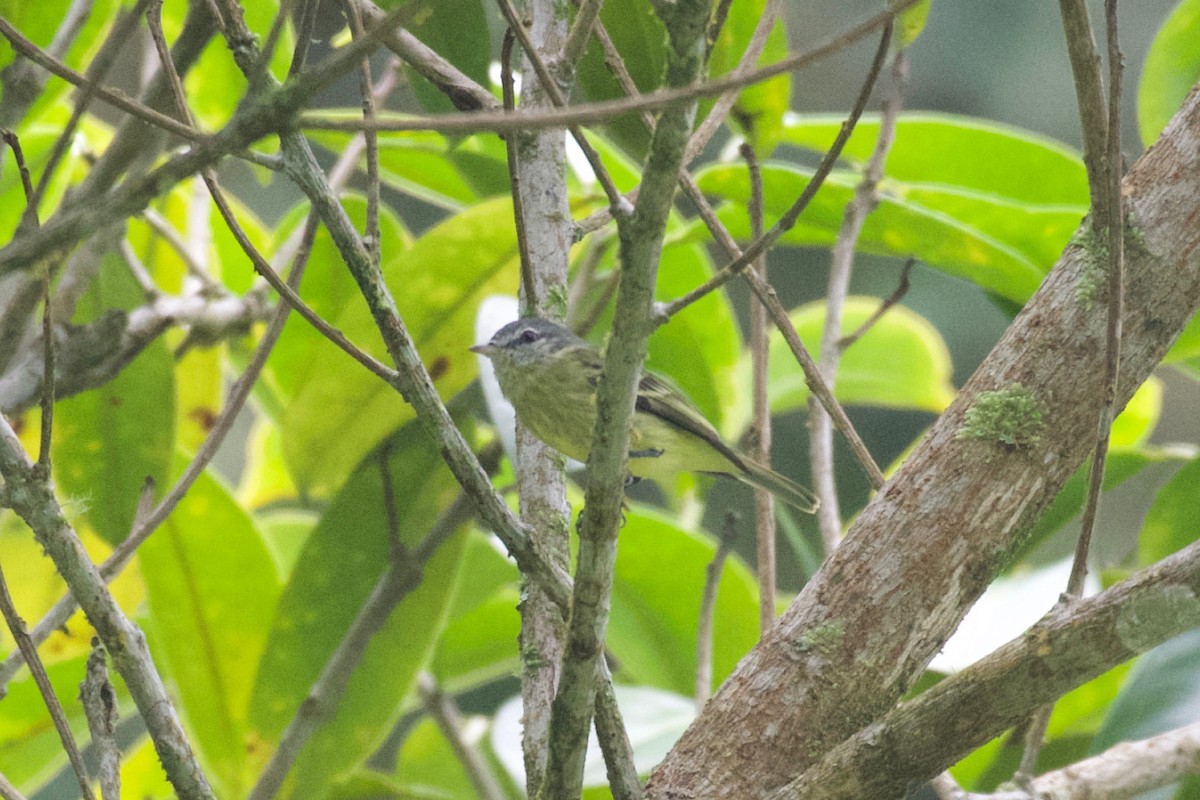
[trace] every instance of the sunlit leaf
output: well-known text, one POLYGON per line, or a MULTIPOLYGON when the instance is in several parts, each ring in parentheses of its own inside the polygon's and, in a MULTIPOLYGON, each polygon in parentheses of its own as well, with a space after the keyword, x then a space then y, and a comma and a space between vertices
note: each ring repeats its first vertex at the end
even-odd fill
MULTIPOLYGON (((941 412, 953 398, 952 373, 949 351, 937 330, 924 318, 904 306, 898 305, 888 310, 862 337, 843 353, 833 393, 842 403, 941 412)), ((768 396, 773 414, 786 412, 806 407, 809 392, 803 373, 780 333, 772 331, 768 371, 768 396)), ((790 316, 802 341, 811 353, 817 352, 825 316, 824 302, 814 302, 794 310, 790 316)), ((879 309, 882 299, 850 296, 843 307, 843 335, 850 335, 879 309)), ((749 393, 744 391, 724 430, 732 437, 736 436, 749 424, 751 413, 749 393)), ((737 385, 750 387, 750 355, 744 352, 739 363, 737 385)))
MULTIPOLYGON (((86 516, 100 535, 112 544, 122 541, 129 533, 144 484, 151 478, 159 488, 165 484, 174 443, 174 363, 162 339, 154 340, 109 382, 58 402, 54 418, 54 460, 56 477, 62 490, 86 503, 86 516)), ((141 300, 141 293, 125 266, 112 254, 105 257, 100 271, 77 307, 76 323, 94 323, 111 328, 112 333, 97 336, 96 349, 119 342, 118 332, 124 328, 122 317, 114 315, 113 309, 132 308, 141 300)))
POLYGON ((1181 0, 1160 27, 1146 55, 1137 92, 1138 124, 1143 144, 1148 146, 1155 140, 1200 77, 1200 49, 1195 46, 1200 35, 1200 0, 1181 0))
MULTIPOLYGON (((1022 301, 1032 294, 1053 261, 1047 257, 1047 237, 1058 236, 1064 244, 1078 223, 1078 213, 1057 208, 1033 209, 953 189, 907 186, 885 179, 880 185, 880 207, 865 220, 858 248, 865 252, 914 258, 1010 299, 1022 301)), ((829 246, 835 241, 846 208, 860 179, 852 173, 835 172, 829 176, 792 229, 780 240, 785 243, 810 246, 829 246)), ((748 174, 742 166, 716 166, 701 171, 697 178, 702 189, 730 201, 718 214, 734 236, 748 241, 750 232, 744 208, 749 198, 748 174)), ((768 163, 762 169, 767 220, 770 225, 786 211, 803 190, 812 174, 810 169, 768 163)))
MULTIPOLYGON (((740 91, 730 117, 741 129, 748 140, 753 143, 760 158, 768 157, 780 140, 784 115, 788 108, 791 91, 791 77, 786 73, 752 85, 740 91)), ((737 67, 763 14, 766 0, 755 0, 732 4, 709 58, 709 75, 714 78, 727 74, 737 67)), ((761 56, 752 67, 764 66, 778 61, 787 54, 788 48, 782 19, 776 21, 769 35, 761 56)), ((700 117, 705 116, 712 105, 711 101, 701 105, 700 117)))
MULTIPOLYGON (((696 644, 701 594, 707 568, 717 548, 712 538, 680 528, 671 518, 647 508, 633 508, 627 513, 618 554, 607 644, 621 665, 622 674, 642 684, 690 695, 695 686, 696 644)), ((715 689, 758 639, 757 588, 752 574, 738 558, 732 556, 726 561, 719 586, 713 624, 713 672, 715 689)))
MULTIPOLYGON (((335 497, 304 545, 280 601, 267 647, 261 662, 249 708, 256 753, 265 759, 388 564, 391 548, 379 454, 366 460, 335 497)), ((363 653, 334 715, 307 743, 297 759, 287 796, 317 798, 334 776, 368 756, 391 727, 419 669, 426 664, 445 621, 457 581, 464 536, 458 534, 442 545, 422 571, 422 582, 396 606, 363 653)), ((434 449, 428 445, 423 429, 413 424, 388 441, 388 470, 393 486, 398 532, 404 545, 414 547, 458 489, 434 449)))
POLYGON ((246 711, 255 671, 264 646, 281 586, 276 567, 255 524, 216 477, 203 473, 159 530, 137 550, 143 573, 159 657, 175 684, 188 725, 216 783, 230 796, 244 793, 247 729, 246 711))

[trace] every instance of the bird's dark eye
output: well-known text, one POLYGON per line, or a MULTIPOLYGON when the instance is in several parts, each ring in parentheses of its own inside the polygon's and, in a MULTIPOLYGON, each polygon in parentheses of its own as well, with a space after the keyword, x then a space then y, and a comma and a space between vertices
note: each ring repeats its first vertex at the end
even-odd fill
POLYGON ((523 343, 527 344, 539 341, 540 335, 535 329, 527 328, 520 333, 518 340, 523 343))

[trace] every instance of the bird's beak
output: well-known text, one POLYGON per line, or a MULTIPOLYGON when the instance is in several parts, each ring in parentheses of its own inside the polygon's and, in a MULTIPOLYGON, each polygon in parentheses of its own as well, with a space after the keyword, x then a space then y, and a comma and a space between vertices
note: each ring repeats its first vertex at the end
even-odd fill
POLYGON ((488 357, 493 351, 493 347, 489 344, 479 344, 468 348, 471 352, 488 357))

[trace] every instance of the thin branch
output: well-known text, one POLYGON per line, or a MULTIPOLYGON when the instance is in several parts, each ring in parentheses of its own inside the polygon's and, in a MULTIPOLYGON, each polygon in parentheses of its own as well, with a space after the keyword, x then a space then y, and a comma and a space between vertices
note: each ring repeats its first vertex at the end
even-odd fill
MULTIPOLYGON (((376 263, 380 262, 381 235, 379 226, 380 186, 377 132, 364 129, 363 135, 365 146, 367 207, 363 238, 366 248, 376 263)), ((360 88, 363 119, 369 123, 376 118, 372 72, 369 57, 364 55, 360 69, 360 88)), ((359 38, 364 35, 362 17, 356 0, 344 0, 346 15, 350 23, 352 36, 359 38)))
MULTIPOLYGON (((762 464, 771 464, 772 429, 768 393, 769 338, 769 320, 762 302, 752 301, 750 311, 750 348, 752 367, 753 416, 751 425, 752 457, 762 464)), ((764 636, 775 618, 776 580, 776 533, 774 496, 768 491, 755 489, 756 565, 759 590, 759 614, 760 634, 764 636)), ((763 233, 764 196, 761 170, 754 148, 747 141, 739 149, 749 171, 751 191, 748 206, 752 237, 759 238, 763 233)), ((764 282, 768 281, 766 257, 764 252, 751 267, 764 282)))
POLYGON ((156 671, 141 630, 125 616, 67 520, 50 486, 37 476, 16 435, 5 419, 0 416, 0 472, 10 488, 12 507, 27 523, 80 604, 110 654, 144 720, 165 771, 175 790, 183 800, 208 800, 215 797, 194 755, 160 677, 156 671))
POLYGON ((30 640, 24 621, 20 616, 14 604, 2 569, 0 569, 0 610, 10 631, 28 666, 49 713, 85 799, 94 800, 86 768, 63 709, 37 652, 36 645, 30 640))
MULTIPOLYGON (((17 58, 0 72, 0 127, 17 124, 44 89, 47 77, 46 72, 23 58, 17 58)), ((64 58, 93 11, 94 0, 73 0, 63 16, 62 20, 46 50, 51 57, 58 59, 64 58)))
MULTIPOLYGON (((524 205, 521 195, 521 183, 518 159, 517 134, 510 133, 503 136, 505 144, 514 222, 520 260, 521 288, 526 298, 536 298, 534 269, 529 251, 528 232, 524 217, 524 205)), ((506 29, 503 39, 501 54, 501 77, 504 108, 511 112, 515 107, 515 88, 512 67, 512 53, 515 37, 510 27, 506 29)))
MULTIPOLYGON (((604 371, 597 390, 597 421, 588 461, 588 483, 580 530, 575 589, 573 594, 567 644, 551 718, 550 754, 541 796, 551 798, 578 796, 582 779, 583 755, 595 700, 595 679, 608 617, 630 435, 629 426, 651 326, 649 319, 665 227, 672 205, 694 109, 684 108, 662 113, 652 139, 637 205, 631 217, 617 227, 621 238, 621 279, 615 309, 612 337, 605 354, 604 371)), ((703 66, 704 31, 710 6, 704 0, 693 0, 658 10, 668 31, 667 84, 673 87, 691 86, 699 80, 703 66)))
POLYGON ((9 781, 7 777, 0 773, 0 797, 4 800, 27 800, 23 794, 9 781))
MULTIPOLYGON (((1081 598, 1087 573, 1088 556, 1098 514, 1116 401, 1124 308, 1123 207, 1120 191, 1121 172, 1120 101, 1123 58, 1119 48, 1115 0, 1106 0, 1107 43, 1110 61, 1108 107, 1104 105, 1103 84, 1099 80, 1099 57, 1085 7, 1070 0, 1061 0, 1060 4, 1075 81, 1085 144, 1085 160, 1091 192, 1091 209, 1093 254, 1098 263, 1107 251, 1107 309, 1105 355, 1105 391, 1099 412, 1086 498, 1070 576, 1062 603, 1081 598)), ((1053 708, 1052 703, 1036 711, 1030 724, 1022 757, 1015 778, 1019 784, 1031 783, 1053 708)))
POLYGON ((148 107, 119 92, 90 81, 88 77, 77 72, 39 48, 19 32, 4 18, 0 16, 0 35, 7 39, 15 51, 57 76, 77 87, 86 89, 90 87, 95 96, 115 107, 147 123, 190 141, 199 141, 205 138, 204 134, 148 107))
MULTIPOLYGON (((778 23, 783 6, 782 0, 767 0, 746 48, 735 67, 729 74, 736 75, 748 74, 754 69, 765 48, 770 34, 778 23)), ((724 123, 725 119, 736 103, 739 95, 738 91, 730 91, 718 97, 705 118, 696 128, 689 141, 684 163, 690 164, 703 150, 712 137, 724 123)))
POLYGON ((420 585, 424 567, 439 547, 473 516, 473 505, 467 494, 461 492, 453 503, 441 514, 420 545, 411 552, 408 559, 390 563, 337 646, 325 663, 320 675, 310 688, 303 702, 281 735, 279 742, 249 795, 249 800, 269 800, 276 795, 304 746, 314 732, 334 714, 349 682, 370 641, 381 628, 400 601, 420 585))
MULTIPOLYGON (((491 93, 404 29, 396 29, 385 33, 381 43, 449 98, 456 108, 465 112, 473 112, 482 109, 497 109, 499 105, 491 93)), ((377 25, 385 16, 385 12, 369 0, 357 0, 365 20, 377 25)))
POLYGON ((734 512, 727 512, 718 541, 718 545, 711 561, 706 567, 698 620, 696 656, 696 672, 694 686, 694 702, 698 713, 702 709, 712 692, 713 618, 720 580, 724 565, 735 539, 737 517, 734 512))
POLYGON ((133 9, 121 13, 100 49, 89 64, 87 74, 88 82, 83 86, 76 99, 71 117, 56 140, 47 159, 34 194, 33 207, 39 206, 60 161, 74 140, 77 127, 95 94, 96 87, 104 80, 121 50, 128 45, 129 38, 145 10, 148 0, 139 0, 133 9))
MULTIPOLYGON (((762 82, 778 75, 802 69, 853 44, 890 23, 895 16, 921 0, 898 0, 893 6, 866 19, 850 29, 806 51, 788 57, 772 65, 739 76, 726 76, 685 88, 672 88, 634 98, 592 103, 535 113, 482 112, 465 116, 452 114, 428 115, 409 115, 402 119, 379 119, 374 128, 383 131, 429 130, 451 133, 490 131, 536 130, 606 122, 619 115, 646 110, 667 111, 695 100, 712 97, 762 82)), ((362 130, 362 121, 331 119, 315 114, 301 114, 296 123, 303 129, 362 130)))
POLYGON ((723 267, 710 280, 683 296, 663 306, 659 315, 660 323, 731 280, 771 246, 792 227, 832 170, 865 107, 885 59, 892 29, 889 19, 885 24, 873 61, 855 103, 830 147, 821 160, 808 183, 797 199, 772 228, 753 242, 730 263, 723 267))
MULTIPOLYGON (((559 83, 554 77, 530 39, 510 0, 496 0, 509 26, 508 30, 516 37, 538 77, 540 86, 556 108, 567 108, 567 98, 559 83)), ((615 214, 622 215, 628 212, 628 203, 617 188, 595 148, 586 137, 578 124, 566 126, 583 153, 605 193, 615 214)))
POLYGON ((472 742, 467 741, 463 734, 463 722, 461 714, 451 698, 440 687, 433 676, 423 671, 418 677, 417 686, 423 707, 451 747, 454 754, 467 776, 480 800, 506 800, 507 795, 487 761, 472 742))
POLYGON ((572 70, 584 53, 590 40, 593 28, 597 20, 604 0, 582 0, 578 4, 576 15, 562 50, 561 61, 562 65, 572 70))
POLYGON ((1102 227, 1105 246, 1095 251, 1098 261, 1102 252, 1107 252, 1107 317, 1105 351, 1105 368, 1106 390, 1098 421, 1096 444, 1089 479, 1087 499, 1081 523, 1081 531, 1067 591, 1070 597, 1081 596, 1087 569, 1087 556, 1098 510, 1113 420, 1116 412, 1116 395, 1121 356, 1122 322, 1124 311, 1125 278, 1124 261, 1124 211, 1121 196, 1122 162, 1121 154, 1120 105, 1124 56, 1120 51, 1117 26, 1116 0, 1105 0, 1109 67, 1109 78, 1107 148, 1103 158, 1104 200, 1093 199, 1093 215, 1106 214, 1102 227))
POLYGON ((198 259, 192 249, 170 222, 152 207, 147 207, 141 214, 142 218, 153 231, 161 236, 180 258, 188 274, 202 284, 209 291, 227 291, 221 283, 215 279, 198 259))
POLYGON ((911 271, 916 262, 915 258, 910 257, 903 265, 897 287, 861 325, 852 333, 842 337, 838 342, 839 349, 843 352, 859 340, 893 307, 907 294, 911 284, 911 271))
MULTIPOLYGON (((904 51, 899 49, 893 58, 891 88, 882 110, 879 130, 875 146, 851 200, 844 209, 843 220, 830 253, 830 265, 825 304, 825 316, 819 348, 821 375, 830 386, 835 384, 842 351, 840 343, 845 301, 848 294, 855 253, 861 232, 868 216, 878 205, 878 185, 883 176, 887 157, 895 137, 897 119, 902 108, 907 74, 907 63, 904 51)), ((834 465, 834 440, 831 419, 813 395, 809 400, 809 450, 813 487, 820 501, 816 516, 826 555, 836 547, 842 532, 842 524, 834 465)))

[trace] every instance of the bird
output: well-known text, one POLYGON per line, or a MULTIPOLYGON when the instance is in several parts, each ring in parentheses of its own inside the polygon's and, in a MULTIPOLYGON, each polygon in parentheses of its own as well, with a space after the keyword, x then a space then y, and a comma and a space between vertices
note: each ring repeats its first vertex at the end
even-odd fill
MULTIPOLYGON (((468 349, 491 360, 499 387, 514 409, 517 417, 536 437, 564 455, 586 463, 595 429, 597 385, 603 372, 603 357, 599 349, 561 324, 529 316, 503 326, 487 342, 468 349)), ((682 392, 665 378, 647 370, 640 378, 631 429, 628 471, 633 477, 650 479, 669 487, 682 471, 728 477, 766 491, 801 512, 814 513, 819 501, 811 491, 732 448, 682 392)))

